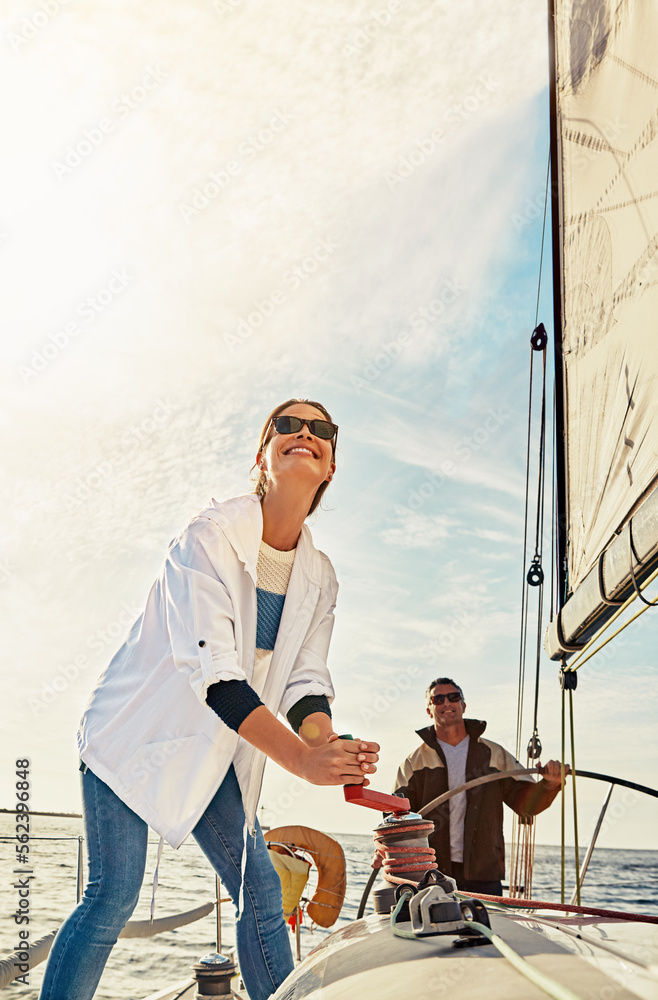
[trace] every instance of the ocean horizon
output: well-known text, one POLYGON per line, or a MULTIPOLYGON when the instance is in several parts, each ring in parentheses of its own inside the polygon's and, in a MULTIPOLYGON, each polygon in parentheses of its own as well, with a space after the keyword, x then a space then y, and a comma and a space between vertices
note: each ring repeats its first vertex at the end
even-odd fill
MULTIPOLYGON (((137 1000, 188 977, 191 965, 204 955, 216 951, 216 921, 214 912, 195 923, 148 939, 120 940, 110 957, 96 995, 96 1000, 137 1000)), ((75 905, 78 845, 83 826, 79 818, 33 817, 29 870, 35 875, 30 885, 30 939, 32 943, 59 926, 75 905)), ((595 849, 582 891, 583 905, 646 913, 658 913, 658 850, 605 848, 595 849)), ((177 852, 165 847, 160 866, 155 918, 188 910, 215 898, 215 876, 192 837, 177 852)), ((333 929, 311 928, 306 917, 302 925, 302 955, 309 953, 328 933, 354 920, 371 869, 372 839, 369 834, 329 833, 341 844, 346 858, 347 892, 343 909, 333 929)), ((0 959, 7 957, 17 948, 19 928, 12 917, 18 897, 12 899, 13 885, 18 877, 15 859, 15 820, 11 814, 0 814, 0 872, 7 902, 0 925, 0 959)), ((532 898, 558 902, 560 897, 560 846, 537 844, 535 854, 532 898)), ((150 836, 144 882, 133 920, 148 919, 158 839, 150 836)), ((44 969, 43 963, 30 972, 29 985, 14 984, 11 995, 26 1000, 37 1000, 44 969)), ((234 947, 234 909, 231 903, 222 904, 222 950, 234 947)), ((573 846, 567 849, 567 900, 574 885, 573 846)), ((587 847, 582 845, 581 862, 587 847)))

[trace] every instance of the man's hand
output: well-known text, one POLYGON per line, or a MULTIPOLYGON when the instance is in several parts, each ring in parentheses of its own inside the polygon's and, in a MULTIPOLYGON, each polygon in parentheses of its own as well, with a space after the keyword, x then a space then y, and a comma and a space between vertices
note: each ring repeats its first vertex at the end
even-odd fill
POLYGON ((337 733, 331 733, 323 746, 308 747, 302 754, 300 776, 314 784, 322 785, 345 784, 369 784, 365 774, 373 774, 377 769, 375 765, 378 760, 379 744, 360 741, 340 739, 337 733))
MULTIPOLYGON (((542 774, 544 782, 551 789, 561 786, 561 770, 562 766, 560 761, 556 760, 549 760, 545 766, 538 765, 537 770, 542 774)), ((565 776, 570 773, 570 769, 569 765, 565 765, 564 770, 565 776)))

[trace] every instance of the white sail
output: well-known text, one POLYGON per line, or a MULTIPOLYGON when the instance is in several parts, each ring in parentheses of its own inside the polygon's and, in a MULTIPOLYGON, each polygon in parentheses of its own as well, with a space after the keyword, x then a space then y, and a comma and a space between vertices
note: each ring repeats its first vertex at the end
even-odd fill
POLYGON ((562 278, 566 472, 566 517, 568 525, 568 590, 575 591, 647 492, 655 485, 658 472, 658 157, 658 66, 655 55, 658 32, 658 2, 654 0, 565 0, 556 4, 557 128, 559 150, 563 269, 562 278))

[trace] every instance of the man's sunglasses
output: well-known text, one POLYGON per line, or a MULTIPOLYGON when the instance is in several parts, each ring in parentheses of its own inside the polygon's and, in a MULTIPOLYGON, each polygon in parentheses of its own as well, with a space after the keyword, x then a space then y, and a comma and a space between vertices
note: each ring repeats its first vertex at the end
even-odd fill
POLYGON ((296 416, 283 415, 272 418, 272 423, 277 433, 284 435, 296 433, 300 431, 305 424, 311 433, 318 438, 324 440, 331 440, 337 434, 338 426, 327 420, 321 419, 316 419, 306 420, 296 416))
POLYGON ((430 696, 430 702, 435 705, 442 705, 446 699, 451 703, 456 703, 462 700, 462 696, 460 692, 451 692, 447 694, 438 694, 430 696))

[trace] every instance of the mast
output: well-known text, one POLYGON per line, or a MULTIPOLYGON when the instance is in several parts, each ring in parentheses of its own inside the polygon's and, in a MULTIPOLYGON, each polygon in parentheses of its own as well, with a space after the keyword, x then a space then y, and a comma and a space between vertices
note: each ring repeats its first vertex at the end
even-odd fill
POLYGON ((559 132, 557 118, 557 56, 555 34, 555 0, 548 0, 548 40, 551 196, 552 256, 554 338, 555 431, 556 465, 556 522, 554 528, 556 533, 557 609, 558 613, 567 597, 567 474, 565 436, 564 364, 562 342, 563 263, 562 256, 562 224, 560 194, 560 163, 559 132))

